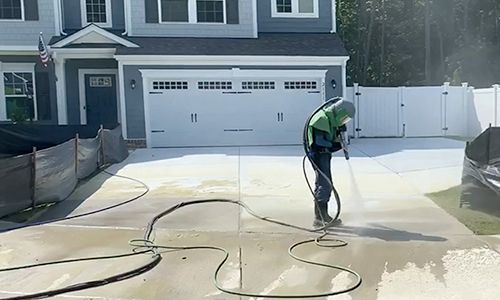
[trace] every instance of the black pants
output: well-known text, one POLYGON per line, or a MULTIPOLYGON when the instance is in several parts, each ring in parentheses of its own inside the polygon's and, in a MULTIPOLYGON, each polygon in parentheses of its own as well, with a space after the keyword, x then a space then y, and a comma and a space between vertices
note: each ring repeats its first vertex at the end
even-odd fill
POLYGON ((315 185, 315 197, 316 201, 321 202, 329 202, 332 191, 331 182, 331 162, 332 154, 323 152, 321 153, 315 152, 312 158, 313 161, 322 173, 328 177, 326 179, 319 171, 315 169, 316 178, 315 185))

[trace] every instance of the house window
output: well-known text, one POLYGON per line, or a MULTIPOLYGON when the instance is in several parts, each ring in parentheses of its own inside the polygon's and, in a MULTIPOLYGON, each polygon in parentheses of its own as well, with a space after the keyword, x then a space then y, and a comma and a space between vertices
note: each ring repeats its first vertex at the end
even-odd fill
POLYGON ((232 82, 230 81, 202 81, 198 82, 198 89, 203 90, 228 90, 232 89, 232 82))
POLYGON ((161 20, 164 22, 189 22, 189 5, 188 0, 161 0, 161 16, 162 16, 161 20))
POLYGON ((286 90, 293 89, 301 89, 316 90, 318 85, 316 81, 287 81, 284 83, 284 87, 286 90))
POLYGON ((291 13, 292 11, 292 0, 277 0, 277 12, 280 13, 291 13))
POLYGON ((318 18, 319 14, 319 0, 269 0, 272 1, 272 17, 279 17, 314 18, 318 18))
POLYGON ((4 86, 6 118, 18 120, 23 119, 35 119, 36 104, 35 95, 36 95, 34 85, 34 73, 30 71, 17 72, 9 71, 5 71, 3 74, 3 82, 4 86))
POLYGON ((197 0, 197 21, 200 23, 224 23, 224 0, 197 0))
POLYGON ((94 23, 104 27, 111 27, 111 5, 110 0, 82 0, 82 12, 83 24, 86 25, 92 23, 94 23))
POLYGON ((102 87, 112 87, 112 77, 108 76, 93 76, 91 77, 90 78, 90 87, 97 87, 95 88, 102 87))
POLYGON ((159 10, 160 18, 161 22, 172 22, 195 23, 225 23, 225 0, 159 0, 160 5, 159 10))
POLYGON ((260 89, 258 90, 267 89, 265 90, 273 89, 274 91, 275 87, 275 82, 273 81, 246 81, 242 82, 242 88, 243 90, 254 89, 260 89))
POLYGON ((0 19, 3 20, 23 20, 24 18, 24 1, 22 0, 0 0, 0 19))
POLYGON ((152 86, 154 91, 155 90, 187 90, 188 88, 188 82, 186 81, 153 81, 152 86))

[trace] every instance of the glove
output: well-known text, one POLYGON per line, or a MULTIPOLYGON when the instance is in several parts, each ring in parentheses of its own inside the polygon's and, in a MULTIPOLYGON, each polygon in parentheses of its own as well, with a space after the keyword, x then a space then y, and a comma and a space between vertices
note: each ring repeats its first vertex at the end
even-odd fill
POLYGON ((342 149, 342 147, 341 143, 337 142, 334 142, 332 147, 330 148, 329 149, 330 152, 334 153, 342 149))

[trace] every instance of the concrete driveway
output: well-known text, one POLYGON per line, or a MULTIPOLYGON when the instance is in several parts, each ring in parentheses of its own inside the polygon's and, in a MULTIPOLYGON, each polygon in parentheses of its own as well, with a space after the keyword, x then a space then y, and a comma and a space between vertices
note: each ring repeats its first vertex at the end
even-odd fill
MULTIPOLYGON (((500 295, 500 255, 423 195, 429 192, 443 190, 460 183, 464 143, 445 139, 366 139, 353 141, 351 162, 347 163, 341 154, 333 160, 334 180, 343 200, 342 225, 333 232, 348 242, 350 246, 335 250, 306 245, 296 252, 305 258, 351 267, 363 276, 363 284, 357 291, 330 299, 497 299, 500 295)), ((313 212, 312 198, 303 179, 301 164, 302 147, 251 147, 243 148, 164 149, 134 151, 124 163, 111 167, 109 171, 143 180, 152 189, 145 197, 133 203, 89 217, 7 232, 0 235, 0 267, 87 256, 129 252, 128 240, 142 237, 142 231, 152 216, 183 200, 210 198, 226 198, 244 201, 258 214, 305 227, 311 227, 313 212)), ((230 258, 220 277, 225 287, 263 294, 325 293, 349 286, 354 279, 347 274, 308 266, 293 260, 286 253, 291 244, 316 235, 256 220, 237 206, 226 204, 205 204, 181 209, 158 223, 155 242, 172 246, 189 245, 216 245, 230 250, 230 258)), ((158 267, 142 276, 107 286, 74 293, 60 298, 109 299, 239 299, 218 292, 212 283, 212 275, 222 256, 219 252, 197 250, 168 253, 158 267)), ((6 297, 69 285, 79 282, 103 277, 138 266, 149 258, 139 257, 101 262, 88 262, 0 274, 0 296, 6 297)), ((81 186, 70 199, 39 218, 45 219, 88 211, 114 204, 141 193, 143 188, 136 183, 120 178, 100 174, 81 186)), ((308 173, 312 179, 313 171, 308 167, 308 173)))

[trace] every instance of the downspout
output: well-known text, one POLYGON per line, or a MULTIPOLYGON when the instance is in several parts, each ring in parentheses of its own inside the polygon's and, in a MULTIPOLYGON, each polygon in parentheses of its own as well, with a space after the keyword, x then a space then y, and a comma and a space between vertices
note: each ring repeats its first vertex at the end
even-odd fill
POLYGON ((60 34, 64 35, 62 36, 67 36, 67 33, 64 32, 63 25, 63 17, 64 13, 62 4, 61 0, 57 0, 57 6, 59 18, 59 28, 60 34))
POLYGON ((123 33, 122 32, 122 36, 124 36, 128 35, 129 31, 128 29, 130 24, 130 20, 129 15, 130 11, 129 4, 129 0, 124 0, 124 7, 125 25, 125 29, 123 33))
POLYGON ((332 33, 332 34, 337 32, 336 15, 336 0, 332 0, 332 11, 331 9, 332 15, 332 28, 330 33, 332 33))

